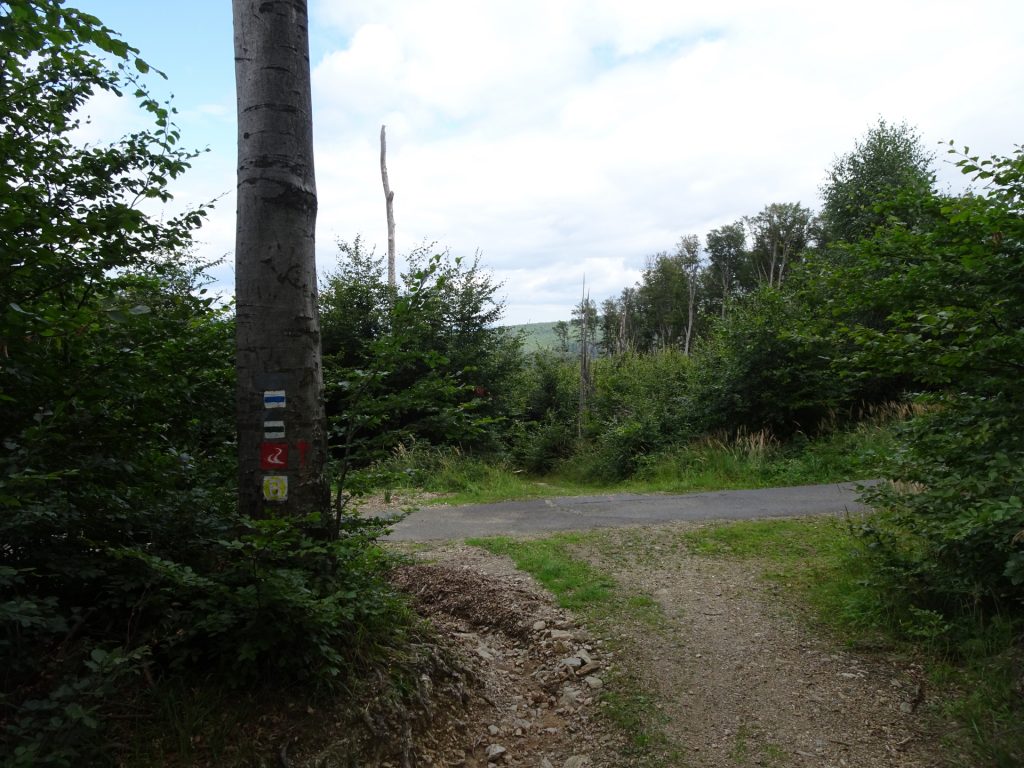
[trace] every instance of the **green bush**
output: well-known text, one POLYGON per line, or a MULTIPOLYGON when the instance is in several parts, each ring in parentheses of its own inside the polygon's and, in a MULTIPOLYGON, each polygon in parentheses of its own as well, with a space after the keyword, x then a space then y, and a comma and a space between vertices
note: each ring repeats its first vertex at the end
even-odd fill
POLYGON ((233 326, 228 312, 202 290, 203 269, 185 255, 203 210, 158 221, 127 202, 145 199, 170 200, 167 184, 187 169, 193 154, 181 149, 170 110, 150 97, 139 79, 150 67, 94 18, 51 0, 12 0, 0 6, 0 149, 6 162, 0 165, 0 421, 5 427, 0 449, 0 766, 102 765, 116 762, 105 726, 112 717, 135 717, 155 704, 146 695, 161 679, 211 674, 245 685, 300 681, 314 688, 336 687, 402 625, 403 613, 383 583, 387 561, 373 543, 381 528, 346 516, 331 520, 247 520, 236 515, 235 482, 233 326), (134 94, 156 126, 105 146, 78 147, 72 139, 82 105, 95 93, 134 94))
POLYGON ((778 438, 787 438, 798 432, 812 433, 832 417, 847 397, 830 367, 831 347, 829 339, 805 332, 809 308, 792 289, 763 287, 733 304, 731 312, 714 326, 709 336, 697 349, 691 370, 692 407, 696 434, 719 431, 755 433, 766 429, 778 438))
POLYGON ((1021 214, 1024 185, 1024 153, 1020 150, 1010 157, 963 157, 960 162, 963 171, 988 184, 984 192, 951 199, 921 192, 912 207, 928 212, 927 226, 914 226, 894 219, 852 249, 856 259, 835 274, 835 280, 845 282, 853 290, 834 299, 834 309, 857 317, 865 303, 888 308, 885 324, 852 324, 845 337, 854 347, 848 363, 869 371, 912 376, 929 395, 930 408, 911 421, 902 436, 902 448, 891 476, 897 484, 877 489, 871 497, 884 511, 865 533, 875 545, 880 570, 892 576, 890 583, 918 608, 970 620, 999 611, 1021 612, 1024 595, 1024 472, 1024 379, 1020 376, 1024 349, 1024 271, 1024 218, 1021 214))
POLYGON ((230 323, 196 285, 197 267, 179 256, 204 215, 202 209, 162 221, 150 218, 127 202, 148 197, 168 201, 167 184, 186 170, 194 154, 180 148, 169 110, 152 99, 134 73, 106 66, 103 57, 132 64, 139 74, 149 66, 94 18, 49 0, 15 0, 0 8, 0 43, 5 51, 0 76, 0 142, 5 161, 0 171, 0 409, 5 436, 0 449, 0 733, 0 759, 6 765, 62 765, 89 761, 82 756, 102 742, 98 734, 113 694, 152 664, 151 576, 125 553, 159 553, 162 558, 201 560, 196 543, 221 536, 227 527, 219 515, 228 498, 230 415, 222 406, 232 389, 230 323), (101 92, 134 94, 155 124, 107 146, 77 147, 69 137, 82 118, 78 111, 92 95, 101 92))
POLYGON ((409 256, 409 267, 399 287, 389 288, 384 277, 382 260, 365 251, 358 236, 353 243, 339 243, 342 257, 337 271, 327 277, 319 295, 324 340, 325 378, 332 455, 346 467, 360 468, 382 459, 403 442, 416 441, 480 451, 501 452, 505 423, 512 409, 514 383, 522 365, 521 338, 496 325, 504 309, 495 296, 499 286, 482 270, 478 255, 470 264, 445 252, 428 256, 426 249, 418 249, 409 256))
POLYGON ((900 436, 902 444, 892 475, 896 483, 879 486, 870 493, 869 500, 882 510, 865 534, 876 543, 876 550, 908 599, 920 608, 940 610, 946 616, 991 614, 1024 608, 1024 553, 1019 534, 1024 528, 1024 441, 1020 420, 1002 398, 976 398, 960 395, 907 423, 900 436))
POLYGON ((579 366, 571 361, 550 352, 537 352, 530 356, 516 383, 518 389, 515 412, 518 416, 508 434, 509 448, 514 460, 527 471, 539 474, 549 471, 560 460, 573 454, 576 448, 579 431, 579 366))
POLYGON ((525 423, 521 422, 514 427, 511 437, 511 452, 517 463, 527 471, 536 474, 542 474, 551 470, 559 461, 573 455, 578 446, 577 429, 574 423, 566 419, 561 419, 550 413, 543 420, 525 423))

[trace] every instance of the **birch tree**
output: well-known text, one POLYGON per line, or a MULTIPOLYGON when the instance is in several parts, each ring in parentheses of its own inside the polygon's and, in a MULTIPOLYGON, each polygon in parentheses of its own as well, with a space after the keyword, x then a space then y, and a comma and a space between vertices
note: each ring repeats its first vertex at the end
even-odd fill
POLYGON ((793 262, 811 241, 812 212, 798 203, 768 204, 760 213, 753 217, 745 217, 744 221, 749 229, 752 243, 751 256, 754 270, 760 281, 771 287, 780 287, 793 262))
POLYGON ((686 279, 687 299, 687 315, 683 348, 684 354, 688 356, 690 352, 696 318, 696 306, 701 266, 700 253, 700 241, 697 235, 686 235, 681 238, 677 247, 676 258, 686 279))
POLYGON ((236 363, 238 375, 236 412, 239 458, 239 506, 241 513, 255 517, 281 514, 302 515, 328 509, 329 493, 324 474, 325 427, 314 244, 317 198, 314 178, 307 0, 233 0, 238 126, 238 183, 236 247, 236 363))

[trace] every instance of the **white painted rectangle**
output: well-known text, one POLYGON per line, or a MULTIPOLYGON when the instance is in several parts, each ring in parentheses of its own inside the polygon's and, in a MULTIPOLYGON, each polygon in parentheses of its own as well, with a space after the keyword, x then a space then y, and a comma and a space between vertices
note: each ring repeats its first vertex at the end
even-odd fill
POLYGON ((284 408, 286 405, 286 395, 285 390, 269 390, 264 392, 264 405, 266 409, 277 408, 284 408))

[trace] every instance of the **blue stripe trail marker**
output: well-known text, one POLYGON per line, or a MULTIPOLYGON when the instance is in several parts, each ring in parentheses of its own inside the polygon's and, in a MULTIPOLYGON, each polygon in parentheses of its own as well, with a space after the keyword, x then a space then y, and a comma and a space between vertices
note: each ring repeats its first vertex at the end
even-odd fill
POLYGON ((284 390, 269 390, 264 392, 264 407, 268 409, 275 408, 284 408, 286 404, 286 394, 284 390))

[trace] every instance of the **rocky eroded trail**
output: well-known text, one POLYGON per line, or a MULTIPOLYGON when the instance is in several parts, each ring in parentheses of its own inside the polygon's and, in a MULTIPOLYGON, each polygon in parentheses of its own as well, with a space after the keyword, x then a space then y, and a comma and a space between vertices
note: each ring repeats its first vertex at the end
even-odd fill
POLYGON ((923 768, 944 764, 942 749, 919 709, 927 694, 918 668, 909 662, 841 649, 834 640, 818 635, 779 598, 778 587, 764 580, 756 564, 691 555, 659 544, 686 523, 611 531, 600 550, 581 547, 577 554, 613 576, 624 591, 654 598, 664 619, 657 628, 626 622, 602 629, 603 637, 554 604, 551 596, 505 558, 454 542, 414 547, 415 562, 396 573, 396 581, 455 650, 472 681, 463 705, 413 739, 400 757, 382 760, 380 766, 417 766, 569 768, 654 765, 717 768, 750 766, 816 768, 923 768), (653 699, 663 743, 638 751, 622 728, 603 715, 605 693, 616 694, 617 681, 629 679, 653 699))
MULTIPOLYGON (((527 575, 515 570, 510 561, 465 545, 443 545, 418 554, 423 563, 406 566, 394 575, 397 585, 412 596, 417 609, 455 647, 474 684, 465 710, 454 714, 446 739, 428 746, 416 745, 410 765, 462 766, 466 768, 493 766, 536 766, 540 768, 575 768, 616 765, 625 744, 624 736, 599 716, 599 694, 616 662, 605 641, 581 626, 573 616, 556 606, 549 595, 527 575)), ((428 741, 436 740, 437 730, 432 729, 428 741)))

